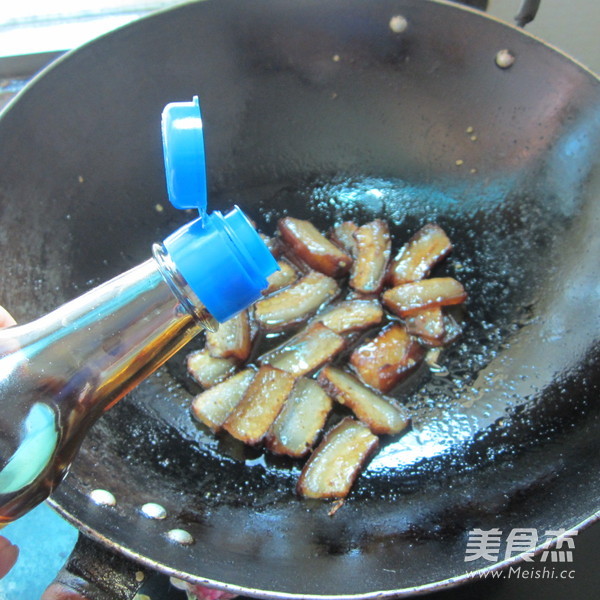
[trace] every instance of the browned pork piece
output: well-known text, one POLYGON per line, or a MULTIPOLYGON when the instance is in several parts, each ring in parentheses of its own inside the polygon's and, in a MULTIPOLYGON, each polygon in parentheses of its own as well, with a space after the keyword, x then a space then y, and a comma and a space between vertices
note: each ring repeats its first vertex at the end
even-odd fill
POLYGON ((319 322, 316 322, 277 348, 267 354, 260 359, 261 364, 269 364, 297 376, 305 375, 319 368, 344 348, 344 338, 319 322))
POLYGON ((339 286, 334 279, 315 271, 311 271, 299 280, 284 289, 258 301, 255 305, 254 312, 255 319, 260 327, 268 331, 282 331, 291 326, 304 322, 316 312, 321 305, 335 297, 339 292, 339 286))
POLYGON ((408 332, 412 335, 418 336, 421 341, 429 346, 439 346, 444 344, 445 329, 444 320, 444 316, 441 307, 437 306, 420 310, 405 318, 405 325, 408 332))
POLYGON ((345 251, 350 257, 356 257, 357 245, 353 234, 357 231, 358 227, 353 221, 345 221, 334 226, 330 234, 330 239, 337 245, 345 251))
POLYGON ((267 434, 266 445, 272 452, 293 457, 300 457, 306 454, 313 446, 325 423, 327 417, 332 408, 332 401, 322 388, 314 380, 302 377, 298 379, 282 410, 267 434))
POLYGON ((295 378, 288 373, 270 366, 262 366, 258 371, 246 391, 241 401, 233 409, 223 424, 224 429, 234 437, 247 444, 254 445, 261 441, 271 426, 281 410, 294 385, 295 378))
POLYGON ((339 277, 348 273, 352 264, 352 258, 326 238, 309 221, 286 217, 279 221, 278 226, 282 239, 291 249, 296 256, 313 269, 332 277, 339 277))
POLYGON ((424 225, 390 261, 392 243, 387 222, 377 219, 362 225, 349 221, 338 223, 324 236, 308 221, 287 217, 280 219, 276 238, 263 237, 276 257, 280 270, 268 278, 268 287, 254 307, 220 326, 219 332, 207 334, 205 347, 187 356, 188 373, 206 389, 194 398, 192 406, 193 416, 216 432, 223 430, 247 445, 262 444, 271 453, 298 459, 309 455, 297 484, 297 492, 306 498, 335 499, 330 515, 340 507, 379 442, 379 435, 401 435, 410 425, 410 412, 388 394, 425 360, 434 375, 448 375, 440 356, 444 348, 461 334, 461 305, 467 295, 461 283, 450 277, 430 278, 432 269, 453 249, 448 237, 437 224, 424 225), (278 346, 263 353, 262 344, 275 342, 278 346))
POLYGON ((434 307, 421 310, 405 318, 405 324, 409 333, 418 337, 419 341, 430 348, 449 345, 457 339, 462 332, 462 329, 453 316, 444 312, 441 307, 434 307))
POLYGON ((444 313, 443 317, 444 325, 444 334, 442 342, 444 346, 450 345, 453 342, 462 334, 462 327, 451 314, 444 313))
POLYGON ((383 318, 383 310, 378 300, 374 299, 356 299, 339 302, 314 318, 319 321, 336 333, 341 334, 363 330, 380 323, 383 318))
POLYGON ((452 244, 442 228, 435 224, 427 224, 417 232, 413 236, 400 250, 390 265, 388 272, 388 281, 393 287, 405 283, 419 280, 427 276, 433 267, 451 252, 452 244))
POLYGON ((260 236, 267 247, 271 253, 275 258, 279 258, 282 252, 280 240, 276 237, 272 237, 261 233, 260 236))
POLYGON ((406 317, 416 313, 423 309, 439 306, 445 306, 459 304, 466 300, 467 295, 462 285, 452 277, 438 277, 399 285, 384 292, 383 297, 384 304, 393 312, 402 317, 406 317))
POLYGON ((385 221, 377 219, 360 227, 355 231, 354 236, 356 243, 356 253, 349 280, 350 286, 359 292, 367 294, 379 293, 383 286, 383 282, 391 252, 391 243, 388 225, 385 221))
POLYGON ((306 463, 298 481, 297 490, 300 495, 309 498, 343 498, 347 496, 363 465, 371 454, 375 451, 378 445, 378 439, 369 429, 366 425, 358 422, 350 417, 347 417, 330 430, 306 463))
POLYGON ((207 332, 206 337, 206 346, 212 356, 216 358, 232 358, 241 362, 245 361, 249 356, 251 349, 251 329, 248 310, 244 310, 235 316, 225 322, 220 324, 216 332, 207 332))
POLYGON ((404 326, 399 323, 392 323, 380 331, 377 336, 370 341, 356 348, 352 354, 349 361, 364 383, 383 392, 388 392, 417 367, 424 357, 424 349, 416 340, 409 335, 404 326))
POLYGON ((263 292, 263 295, 268 295, 285 287, 286 287, 298 279, 298 274, 295 268, 285 259, 282 259, 277 262, 279 270, 274 273, 267 278, 268 285, 267 289, 263 292))
POLYGON ((255 375, 254 369, 245 369, 220 383, 196 396, 192 403, 192 412, 195 417, 214 431, 220 430, 223 424, 231 412, 235 407, 243 398, 255 375))
POLYGON ((376 434, 396 434, 407 428, 409 421, 408 413, 404 408, 372 391, 351 375, 340 369, 332 366, 326 366, 319 375, 318 380, 325 390, 339 403, 348 406, 359 419, 368 426, 371 431, 376 434))
POLYGON ((194 380, 205 388, 209 388, 219 383, 231 375, 236 371, 238 363, 235 359, 227 358, 218 358, 212 357, 206 348, 188 354, 186 363, 188 372, 194 380))

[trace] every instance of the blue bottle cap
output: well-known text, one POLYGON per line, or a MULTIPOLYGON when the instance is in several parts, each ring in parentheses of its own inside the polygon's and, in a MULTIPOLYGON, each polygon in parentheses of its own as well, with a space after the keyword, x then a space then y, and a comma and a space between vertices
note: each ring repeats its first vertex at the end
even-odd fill
POLYGON ((191 102, 180 102, 168 104, 164 109, 162 115, 162 134, 165 170, 169 200, 176 208, 183 209, 197 208, 202 215, 206 210, 207 198, 204 143, 203 138, 202 121, 198 98, 196 95, 191 102))
POLYGON ((262 290, 268 286, 267 277, 278 269, 278 265, 261 238, 242 211, 237 206, 224 216, 218 210, 209 215, 206 211, 207 200, 202 125, 198 98, 194 97, 192 102, 171 103, 164 108, 162 119, 163 146, 169 199, 175 207, 184 209, 197 208, 201 214, 198 218, 185 225, 166 238, 163 243, 177 269, 197 297, 218 321, 224 322, 260 298, 262 290))

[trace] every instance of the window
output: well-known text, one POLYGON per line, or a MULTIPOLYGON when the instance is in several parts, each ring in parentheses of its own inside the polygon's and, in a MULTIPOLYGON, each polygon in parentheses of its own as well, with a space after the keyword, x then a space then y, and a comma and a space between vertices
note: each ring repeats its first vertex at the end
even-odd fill
POLYGON ((104 33, 126 24, 151 12, 181 3, 181 0, 54 0, 50 3, 46 0, 23 0, 19 2, 4 2, 0 15, 0 57, 6 57, 68 50, 104 33))

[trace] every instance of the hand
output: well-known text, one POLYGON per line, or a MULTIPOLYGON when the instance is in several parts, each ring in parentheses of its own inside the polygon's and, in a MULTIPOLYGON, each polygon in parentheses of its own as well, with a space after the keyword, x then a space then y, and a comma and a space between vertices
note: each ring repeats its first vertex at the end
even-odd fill
MULTIPOLYGON (((19 552, 18 547, 12 544, 9 540, 2 536, 0 536, 0 579, 2 579, 10 570, 14 565, 17 559, 19 552)), ((17 324, 13 318, 4 308, 0 306, 0 328, 8 327, 17 324)))
POLYGON ((9 540, 2 536, 0 536, 0 579, 2 579, 10 570, 14 565, 17 559, 19 552, 18 547, 12 544, 9 540))
POLYGON ((12 326, 16 324, 16 322, 12 316, 7 310, 0 306, 0 328, 4 328, 12 326))

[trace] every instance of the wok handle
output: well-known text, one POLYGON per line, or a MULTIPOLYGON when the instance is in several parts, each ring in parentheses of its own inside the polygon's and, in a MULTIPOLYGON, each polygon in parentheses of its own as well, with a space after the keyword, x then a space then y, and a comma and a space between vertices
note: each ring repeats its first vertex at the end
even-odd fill
POLYGON ((534 19, 536 15, 540 5, 541 0, 523 0, 520 8, 518 13, 515 17, 516 24, 520 27, 524 27, 534 19))
POLYGON ((41 600, 131 600, 146 579, 148 571, 139 565, 103 547, 96 542, 80 534, 72 553, 54 581, 45 591, 41 600))

